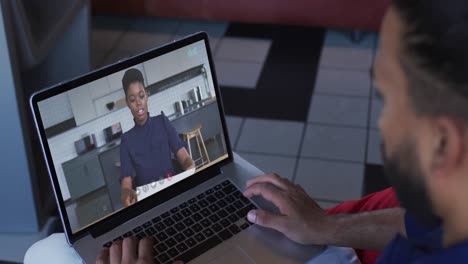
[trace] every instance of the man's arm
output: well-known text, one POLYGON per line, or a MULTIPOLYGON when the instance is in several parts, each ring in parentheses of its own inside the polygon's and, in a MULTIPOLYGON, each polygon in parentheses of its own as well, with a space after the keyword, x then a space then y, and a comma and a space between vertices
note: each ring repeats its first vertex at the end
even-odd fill
POLYGON ((248 181, 244 196, 249 197, 260 195, 278 207, 280 214, 276 214, 262 210, 253 210, 248 213, 248 219, 256 224, 277 230, 292 240, 303 244, 336 245, 356 248, 380 250, 399 232, 404 235, 405 231, 404 222, 404 211, 399 208, 387 209, 350 215, 329 215, 314 202, 299 185, 293 183, 274 174, 261 176, 248 181))
POLYGON ((377 250, 383 250, 386 245, 393 239, 395 235, 399 233, 404 236, 406 236, 404 217, 405 211, 401 208, 388 208, 390 209, 385 209, 360 213, 355 214, 337 215, 334 216, 334 232, 330 234, 330 240, 328 244, 362 249, 377 250))
POLYGON ((195 167, 194 163, 192 159, 185 148, 186 147, 183 147, 179 149, 176 155, 179 163, 185 171, 193 168, 195 167))

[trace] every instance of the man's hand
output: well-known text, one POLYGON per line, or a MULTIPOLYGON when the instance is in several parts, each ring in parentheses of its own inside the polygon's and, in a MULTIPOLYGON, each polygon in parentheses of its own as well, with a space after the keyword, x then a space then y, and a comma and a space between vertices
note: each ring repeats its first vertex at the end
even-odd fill
POLYGON ((309 197, 302 187, 296 184, 291 183, 289 180, 282 178, 275 174, 256 177, 247 182, 247 188, 244 192, 244 196, 249 198, 259 195, 276 205, 280 211, 280 214, 274 214, 270 212, 262 210, 253 210, 248 213, 248 220, 261 226, 274 229, 282 233, 287 237, 292 240, 302 244, 316 244, 318 245, 329 244, 329 238, 334 234, 334 217, 326 214, 313 199, 309 197))
POLYGON ((128 263, 143 264, 149 264, 153 263, 153 259, 154 255, 152 246, 153 242, 151 238, 145 238, 139 241, 133 237, 129 237, 121 241, 117 241, 113 243, 110 249, 103 249, 100 253, 96 260, 96 264, 105 264, 109 263, 114 264, 128 263))
POLYGON ((137 201, 137 197, 136 193, 133 189, 123 188, 122 187, 121 193, 121 197, 123 204, 124 202, 124 207, 127 207, 133 204, 137 201))
MULTIPOLYGON (((149 264, 153 263, 154 252, 153 249, 153 242, 152 238, 147 237, 142 239, 143 240, 138 240, 134 237, 129 237, 121 241, 117 241, 113 243, 110 249, 103 249, 100 253, 96 260, 96 264, 108 264, 106 263, 115 264, 149 264)), ((182 262, 178 261, 173 264, 182 264, 182 262)))

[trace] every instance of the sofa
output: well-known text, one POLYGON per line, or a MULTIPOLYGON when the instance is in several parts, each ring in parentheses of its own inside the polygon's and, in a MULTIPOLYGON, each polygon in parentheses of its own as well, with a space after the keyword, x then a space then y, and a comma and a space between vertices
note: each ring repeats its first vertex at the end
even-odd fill
POLYGON ((240 0, 234 1, 218 0, 100 0, 92 0, 92 14, 105 14, 139 16, 151 16, 217 20, 248 23, 273 24, 308 26, 316 26, 329 28, 368 31, 378 31, 384 14, 389 5, 391 0, 293 0, 289 1, 283 0, 240 0))

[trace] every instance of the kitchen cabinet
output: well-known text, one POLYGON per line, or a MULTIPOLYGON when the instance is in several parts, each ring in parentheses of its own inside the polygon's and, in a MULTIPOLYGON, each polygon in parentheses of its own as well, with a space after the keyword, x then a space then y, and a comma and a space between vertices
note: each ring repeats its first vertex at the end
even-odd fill
POLYGON ((111 148, 99 154, 99 158, 102 168, 110 198, 114 209, 117 210, 123 207, 121 200, 120 170, 120 167, 116 164, 120 163, 120 146, 116 145, 115 147, 111 148))
POLYGON ((91 99, 95 100, 108 94, 112 91, 110 91, 109 83, 107 78, 102 78, 100 79, 99 79, 90 83, 89 84, 89 88, 91 95, 91 99))
POLYGON ((180 49, 172 52, 170 56, 162 56, 155 59, 144 62, 144 66, 147 76, 148 84, 152 84, 160 81, 170 77, 174 75, 174 73, 179 73, 200 65, 200 62, 205 60, 203 54, 202 46, 195 46, 188 50, 186 49, 180 49), (175 60, 178 63, 174 63, 175 60))
POLYGON ((76 206, 74 211, 79 227, 83 227, 92 223, 112 213, 113 209, 106 188, 102 188, 97 191, 83 198, 76 202, 76 206))
POLYGON ((70 194, 70 199, 75 200, 83 196, 96 190, 105 185, 104 177, 102 171, 100 163, 97 156, 97 151, 92 151, 77 157, 62 164, 62 166, 70 194))
POLYGON ((49 128, 73 118, 73 115, 70 104, 67 94, 60 94, 55 96, 48 99, 49 100, 39 102, 39 108, 42 115, 42 121, 45 129, 49 128))
POLYGON ((76 125, 79 126, 97 117, 93 101, 91 97, 91 93, 89 84, 77 88, 69 91, 68 90, 68 94, 72 110, 76 125))

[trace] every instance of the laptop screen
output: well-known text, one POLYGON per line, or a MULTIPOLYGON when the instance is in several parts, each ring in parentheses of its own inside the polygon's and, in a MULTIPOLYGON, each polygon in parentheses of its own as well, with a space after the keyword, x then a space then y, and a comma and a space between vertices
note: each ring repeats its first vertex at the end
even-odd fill
POLYGON ((51 170, 55 170, 71 228, 74 233, 125 208, 140 202, 150 196, 227 158, 228 152, 225 138, 205 42, 201 40, 152 59, 38 102, 38 108, 53 163, 51 170))

